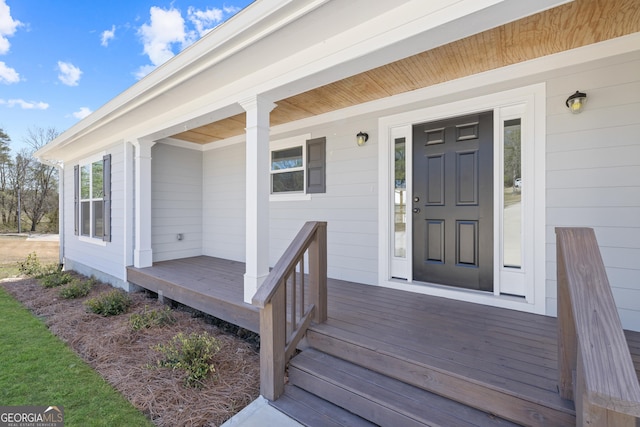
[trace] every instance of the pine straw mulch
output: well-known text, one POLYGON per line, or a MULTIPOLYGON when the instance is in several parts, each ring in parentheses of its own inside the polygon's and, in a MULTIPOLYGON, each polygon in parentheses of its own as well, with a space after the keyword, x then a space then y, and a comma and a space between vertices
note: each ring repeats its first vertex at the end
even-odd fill
POLYGON ((219 426, 259 396, 259 356, 256 343, 256 338, 242 330, 238 331, 220 323, 216 327, 207 317, 179 309, 173 309, 176 320, 175 324, 132 332, 128 322, 130 314, 164 307, 159 301, 144 293, 130 293, 133 303, 127 313, 117 316, 106 317, 86 312, 84 301, 113 288, 105 284, 97 284, 88 297, 66 300, 58 296, 59 288, 46 289, 32 279, 6 279, 0 283, 6 290, 46 323, 50 330, 68 344, 84 360, 158 426, 219 426), (179 332, 187 334, 205 331, 219 340, 222 349, 214 356, 215 375, 207 379, 200 388, 189 388, 184 385, 184 375, 181 371, 168 368, 151 368, 162 355, 150 348, 159 343, 167 343, 179 332), (249 335, 249 339, 242 339, 238 335, 249 335))

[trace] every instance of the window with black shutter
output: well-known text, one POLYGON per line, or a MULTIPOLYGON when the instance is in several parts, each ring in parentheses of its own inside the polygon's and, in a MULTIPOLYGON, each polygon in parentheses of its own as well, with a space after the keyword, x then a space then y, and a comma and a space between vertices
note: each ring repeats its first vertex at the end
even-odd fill
POLYGON ((111 154, 104 156, 99 160, 83 163, 74 167, 74 227, 76 235, 103 240, 107 242, 111 241, 111 154))

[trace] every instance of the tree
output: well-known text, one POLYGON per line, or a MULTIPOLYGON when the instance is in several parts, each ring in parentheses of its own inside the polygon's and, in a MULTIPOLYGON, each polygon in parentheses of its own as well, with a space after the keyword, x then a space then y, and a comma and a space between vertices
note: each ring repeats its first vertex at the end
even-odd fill
POLYGON ((53 128, 44 129, 36 127, 28 129, 28 133, 24 141, 31 149, 18 155, 24 163, 24 179, 22 187, 18 187, 21 192, 21 199, 22 211, 31 221, 31 232, 36 231, 36 227, 47 213, 58 209, 57 199, 57 170, 55 167, 39 162, 33 158, 33 153, 43 146, 57 137, 59 133, 53 128))
POLYGON ((10 214, 11 195, 9 191, 9 177, 13 163, 12 161, 10 145, 11 139, 0 127, 0 219, 2 224, 6 224, 9 222, 10 214))

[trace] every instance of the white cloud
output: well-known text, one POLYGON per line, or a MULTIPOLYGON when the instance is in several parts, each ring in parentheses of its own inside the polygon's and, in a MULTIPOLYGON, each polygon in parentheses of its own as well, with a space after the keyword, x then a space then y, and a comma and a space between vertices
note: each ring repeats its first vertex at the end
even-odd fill
POLYGON ((101 37, 101 45, 105 47, 107 47, 109 43, 110 40, 114 39, 115 35, 115 25, 112 25, 112 26, 111 30, 106 30, 102 32, 101 37))
POLYGON ((224 17, 224 10, 216 8, 203 10, 196 9, 193 7, 189 7, 187 12, 189 20, 194 25, 199 36, 201 37, 212 29, 222 21, 224 17))
POLYGON ((0 61, 0 83, 10 84, 19 82, 20 78, 19 74, 14 69, 7 66, 4 62, 0 61))
POLYGON ((93 112, 87 107, 81 107, 79 110, 73 113, 72 112, 72 116, 78 119, 83 119, 91 114, 93 112))
POLYGON ((58 77, 61 82, 66 85, 71 86, 77 86, 82 73, 82 72, 79 68, 68 62, 58 61, 58 65, 59 73, 58 77))
POLYGON ((23 24, 19 21, 12 18, 10 13, 10 9, 5 0, 0 0, 0 54, 5 54, 9 51, 10 45, 8 38, 9 36, 13 36, 17 28, 23 24))
POLYGON ((187 11, 188 21, 195 30, 188 30, 181 12, 175 8, 165 9, 153 5, 150 9, 150 22, 142 25, 138 30, 138 34, 144 46, 144 52, 149 58, 151 63, 140 67, 134 74, 139 80, 175 55, 174 48, 178 45, 178 51, 189 45, 210 31, 230 16, 238 12, 242 8, 234 7, 215 8, 200 10, 190 6, 187 11))
POLYGON ((165 62, 174 56, 172 45, 177 43, 184 44, 186 40, 185 26, 185 22, 180 12, 176 9, 172 8, 168 10, 153 6, 150 10, 150 24, 143 24, 139 29, 138 33, 142 40, 144 47, 144 52, 149 58, 152 64, 157 66, 165 62))
POLYGON ((140 80, 141 79, 150 73, 158 66, 155 65, 150 64, 139 67, 139 69, 133 73, 136 78, 136 79, 140 80))
POLYGON ((195 27, 197 33, 197 37, 193 34, 190 34, 191 41, 195 41, 195 38, 202 37, 230 16, 241 10, 241 7, 231 6, 225 6, 221 9, 217 8, 202 10, 191 7, 188 8, 187 15, 189 20, 195 27))
POLYGON ((23 109, 28 109, 45 110, 49 108, 49 104, 42 102, 30 101, 26 101, 22 99, 10 99, 8 100, 0 99, 0 105, 5 105, 9 107, 13 107, 18 106, 23 109))

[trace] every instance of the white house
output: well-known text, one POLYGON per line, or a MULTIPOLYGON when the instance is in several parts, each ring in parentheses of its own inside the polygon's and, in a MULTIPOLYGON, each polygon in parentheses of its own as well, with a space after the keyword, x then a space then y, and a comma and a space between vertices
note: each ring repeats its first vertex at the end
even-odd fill
POLYGON ((327 221, 329 278, 550 316, 556 316, 556 226, 594 227, 623 327, 640 332, 640 4, 634 0, 412 0, 258 0, 38 151, 37 158, 61 165, 61 254, 66 268, 95 276, 128 290, 128 267, 148 267, 158 262, 205 255, 245 263, 244 300, 248 302, 305 221, 327 221), (572 115, 567 99, 578 91, 587 96, 581 112, 572 115))

